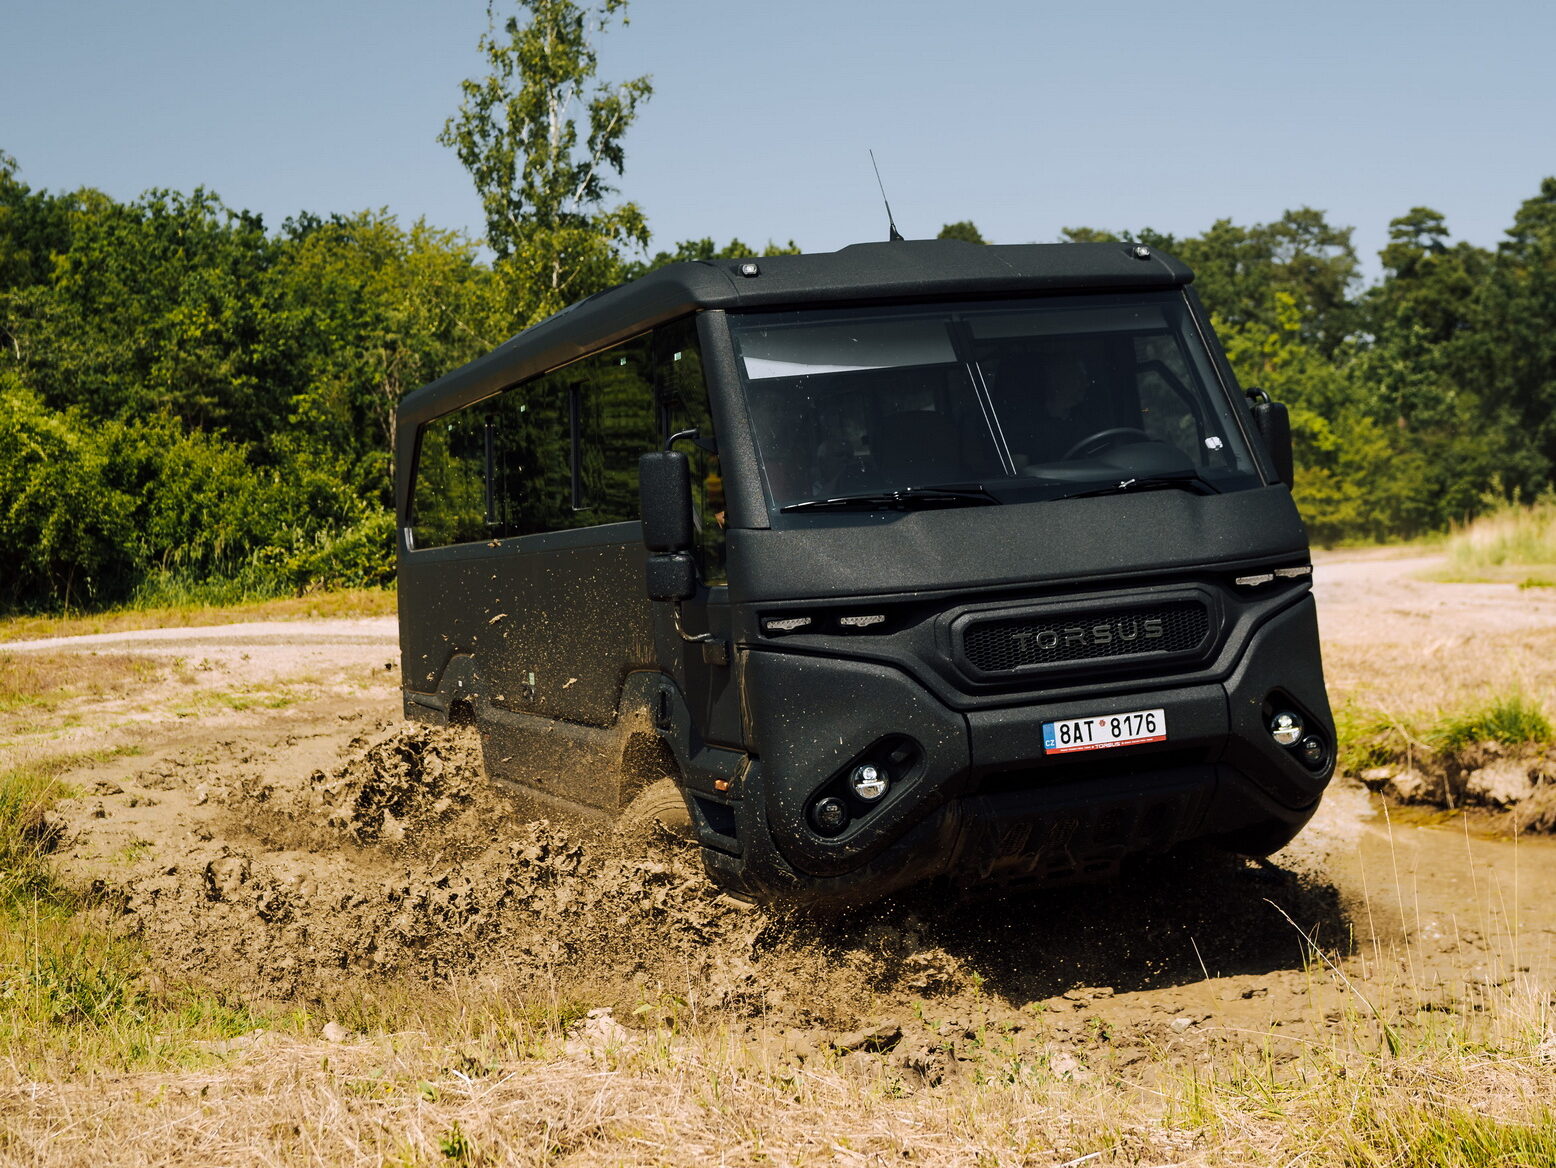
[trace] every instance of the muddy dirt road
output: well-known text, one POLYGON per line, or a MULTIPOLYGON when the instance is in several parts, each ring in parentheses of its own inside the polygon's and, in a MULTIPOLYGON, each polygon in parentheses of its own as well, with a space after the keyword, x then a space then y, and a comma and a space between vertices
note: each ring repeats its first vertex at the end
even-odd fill
MULTIPOLYGON (((1126 1067, 1156 1051, 1267 1043, 1271 1031, 1295 1044, 1424 1010, 1475 1011, 1477 994, 1522 983, 1550 985, 1556 953, 1556 846, 1546 839, 1505 840, 1390 818, 1360 785, 1337 781, 1313 826, 1269 868, 1214 860, 1153 864, 1119 882, 958 907, 914 897, 824 925, 735 907, 710 893, 690 857, 671 846, 630 854, 524 817, 481 783, 469 742, 399 724, 394 622, 337 620, 116 634, 1 646, 6 652, 80 655, 146 655, 159 663, 151 689, 0 715, 0 749, 13 757, 69 750, 83 757, 66 779, 80 794, 62 803, 52 824, 64 873, 99 892, 116 928, 145 942, 171 977, 189 977, 260 1000, 329 1004, 366 986, 412 983, 441 993, 474 984, 610 1007, 629 1020, 666 1009, 713 1017, 800 1060, 829 1044, 933 1082, 1025 1045, 1081 1072, 1098 1059, 1126 1067), (1345 973, 1328 977, 1317 946, 1345 973)), ((1499 585, 1435 585, 1414 579, 1425 561, 1366 554, 1322 559, 1316 581, 1334 697, 1409 704, 1471 692, 1511 676, 1533 693, 1551 693, 1556 599, 1499 585)))

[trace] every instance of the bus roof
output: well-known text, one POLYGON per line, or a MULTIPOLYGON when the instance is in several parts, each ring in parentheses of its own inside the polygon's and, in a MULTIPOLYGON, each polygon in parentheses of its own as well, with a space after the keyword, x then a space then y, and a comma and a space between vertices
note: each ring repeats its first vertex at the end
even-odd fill
POLYGON ((831 253, 678 262, 587 298, 522 331, 490 353, 409 394, 400 404, 401 419, 413 425, 671 320, 704 309, 736 310, 796 308, 845 303, 907 302, 1085 290, 1162 289, 1188 284, 1194 277, 1187 267, 1164 253, 1124 243, 981 245, 952 239, 855 244, 831 253), (745 274, 745 265, 755 265, 756 275, 745 274))

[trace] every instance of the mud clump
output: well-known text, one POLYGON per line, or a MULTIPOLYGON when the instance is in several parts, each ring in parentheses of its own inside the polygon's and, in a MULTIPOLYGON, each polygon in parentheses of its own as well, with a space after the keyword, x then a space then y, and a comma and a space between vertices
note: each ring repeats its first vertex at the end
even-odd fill
POLYGON ((473 803, 481 781, 476 743, 470 735, 437 735, 425 727, 406 726, 377 741, 354 740, 347 749, 353 752, 343 765, 329 772, 315 770, 308 779, 309 809, 323 813, 323 823, 358 843, 399 842, 444 822, 473 803))
POLYGON ((334 765, 293 770, 288 748, 267 759, 244 758, 248 771, 223 783, 191 767, 184 833, 164 835, 128 872, 97 873, 96 892, 123 929, 195 980, 272 999, 319 1000, 361 983, 431 985, 476 981, 517 994, 533 991, 628 1005, 670 999, 744 1016, 786 1008, 807 1021, 826 1014, 824 984, 841 976, 878 987, 908 983, 928 993, 957 979, 955 961, 914 936, 873 932, 865 942, 819 943, 813 924, 732 902, 708 883, 697 849, 668 836, 632 841, 527 817, 521 807, 484 781, 475 735, 402 724, 353 741, 334 765))
POLYGON ((402 724, 379 737, 354 739, 340 764, 291 780, 277 763, 229 788, 211 813, 221 830, 194 830, 181 852, 123 880, 108 899, 122 910, 124 927, 205 981, 263 988, 272 997, 316 996, 347 978, 397 976, 426 981, 499 977, 516 987, 608 969, 640 978, 652 977, 667 960, 683 970, 717 938, 721 957, 737 957, 752 928, 747 915, 719 902, 690 849, 641 849, 635 854, 546 821, 523 822, 516 807, 486 786, 473 736, 402 724))

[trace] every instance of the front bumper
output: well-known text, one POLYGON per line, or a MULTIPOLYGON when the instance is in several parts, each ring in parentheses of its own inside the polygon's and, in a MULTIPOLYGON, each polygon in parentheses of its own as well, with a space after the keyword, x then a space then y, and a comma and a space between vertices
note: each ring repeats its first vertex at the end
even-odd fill
POLYGON ((1105 873, 1131 853, 1158 852, 1189 840, 1213 838, 1236 850, 1263 854, 1281 847, 1307 823, 1332 772, 1334 734, 1323 683, 1313 600, 1307 595, 1254 630, 1230 674, 1213 682, 1137 689, 1098 700, 1020 705, 966 713, 951 709, 903 671, 872 662, 766 651, 745 654, 743 683, 751 760, 729 800, 739 847, 705 847, 706 866, 719 882, 762 900, 865 901, 937 875, 968 884, 992 881, 1053 881, 1105 873), (1168 741, 1052 758, 1043 754, 1041 725, 1048 721, 1160 707, 1167 711, 1168 741), (854 804, 855 817, 841 833, 827 837, 813 827, 808 812, 818 794, 836 790, 854 764, 905 741, 912 743, 887 795, 875 808, 854 804), (1295 707, 1330 746, 1324 768, 1311 772, 1271 739, 1265 727, 1271 697, 1295 707))

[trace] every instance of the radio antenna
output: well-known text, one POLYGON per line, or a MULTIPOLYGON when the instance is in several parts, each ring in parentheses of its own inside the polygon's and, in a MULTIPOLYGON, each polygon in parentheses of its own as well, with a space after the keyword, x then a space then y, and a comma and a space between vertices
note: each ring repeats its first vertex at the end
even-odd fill
POLYGON ((895 225, 890 207, 872 148, 869 153, 888 217, 889 229, 889 242, 905 241, 895 225))

